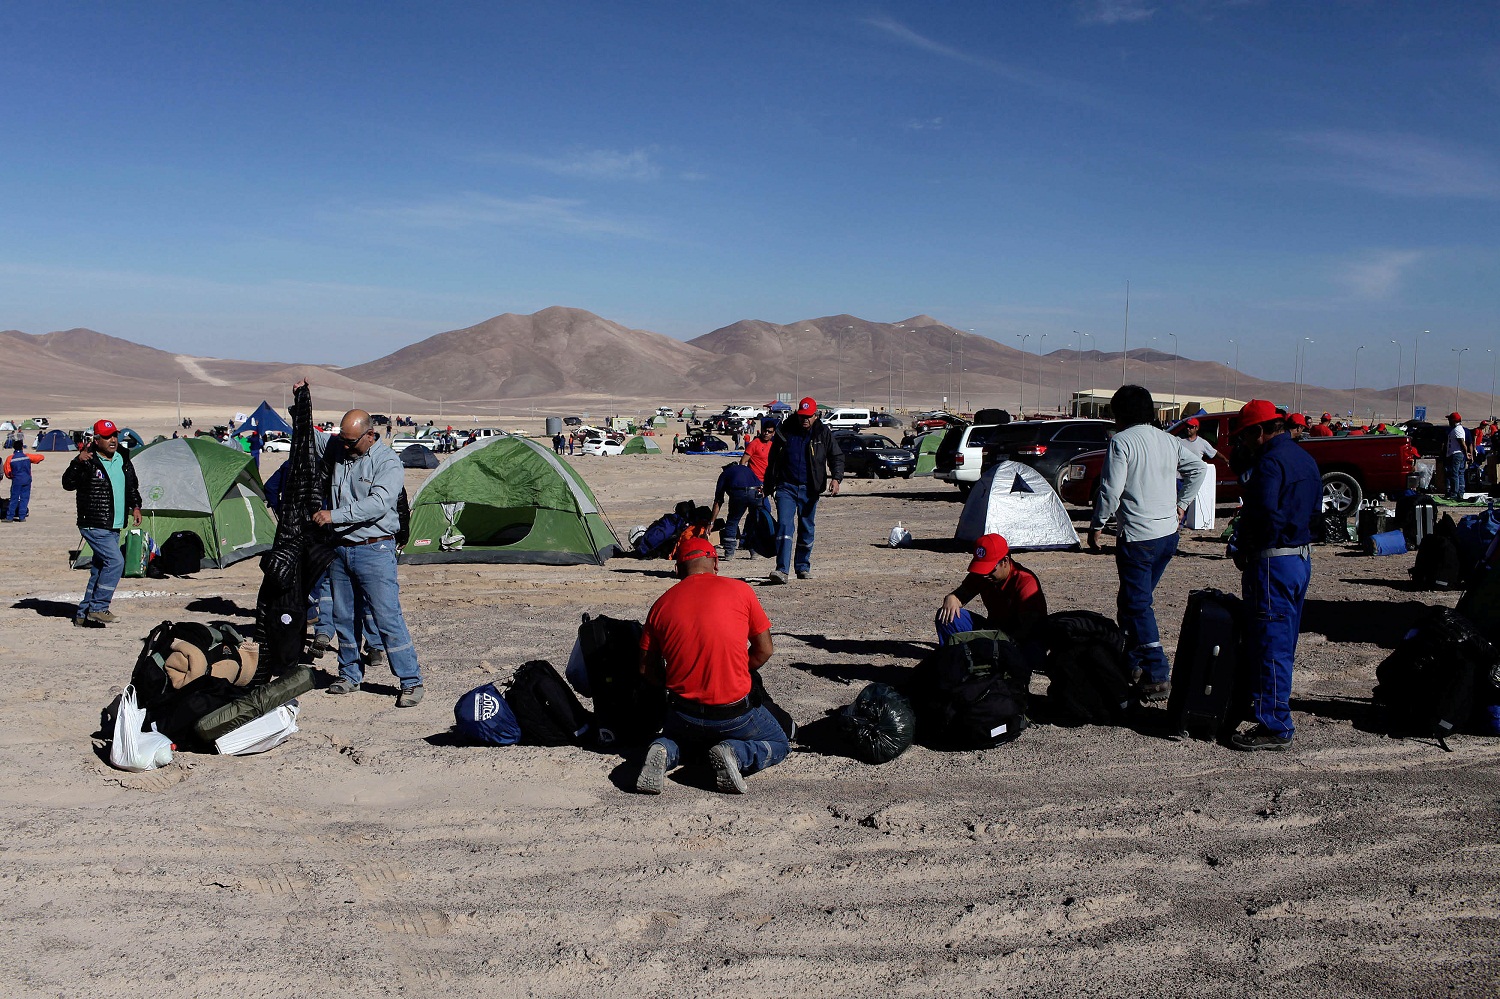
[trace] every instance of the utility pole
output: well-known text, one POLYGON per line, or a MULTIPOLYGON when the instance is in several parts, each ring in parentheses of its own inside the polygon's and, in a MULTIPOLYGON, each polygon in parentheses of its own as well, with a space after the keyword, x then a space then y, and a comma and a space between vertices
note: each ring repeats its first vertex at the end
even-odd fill
POLYGON ((182 421, 181 392, 181 380, 177 378, 177 421, 180 428, 182 421))
POLYGON ((1235 372, 1234 393, 1234 398, 1238 400, 1238 389, 1239 381, 1238 360, 1239 346, 1236 340, 1231 339, 1230 343, 1235 345, 1235 351, 1233 367, 1235 372))
POLYGON ((1416 416, 1417 371, 1417 362, 1418 350, 1421 335, 1430 335, 1430 331, 1422 331, 1414 341, 1413 362, 1412 374, 1413 378, 1412 393, 1412 398, 1413 420, 1416 416))
POLYGON ((1173 372, 1172 395, 1172 402, 1174 409, 1174 415, 1180 418, 1181 414, 1175 413, 1177 405, 1176 393, 1178 368, 1179 350, 1178 336, 1174 332, 1167 335, 1172 338, 1174 342, 1174 357, 1173 372))
POLYGON ((1044 405, 1043 384, 1043 345, 1047 335, 1048 334, 1042 333, 1039 339, 1038 362, 1038 383, 1037 404, 1039 409, 1044 405))
POLYGON ((1464 347, 1451 351, 1458 355, 1457 360, 1455 379, 1454 412, 1459 411, 1459 387, 1461 382, 1462 366, 1462 354, 1470 348, 1464 347))
POLYGON ((1024 419, 1024 389, 1025 385, 1024 368, 1024 362, 1025 354, 1024 349, 1025 341, 1029 338, 1029 334, 1022 334, 1017 336, 1020 341, 1021 367, 1019 380, 1020 390, 1020 399, 1018 405, 1017 419, 1024 419))
POLYGON ((1081 333, 1075 330, 1074 332, 1079 338, 1077 373, 1077 379, 1075 395, 1079 397, 1073 408, 1076 416, 1078 408, 1081 404, 1081 397, 1083 357, 1082 342, 1084 337, 1090 336, 1086 333, 1081 333))
POLYGON ((1126 283, 1125 304, 1124 339, 1124 348, 1122 352, 1122 366, 1121 385, 1127 384, 1126 375, 1126 366, 1128 359, 1128 331, 1129 309, 1129 299, 1130 283, 1128 279, 1126 283))
POLYGON ((1393 422, 1399 415, 1399 403, 1400 389, 1402 381, 1402 347, 1398 340, 1393 339, 1389 341, 1398 347, 1398 362, 1397 377, 1395 383, 1395 399, 1393 403, 1393 422))
POLYGON ((1357 404, 1358 372, 1359 352, 1365 349, 1364 345, 1359 345, 1355 351, 1353 369, 1353 381, 1354 385, 1351 396, 1351 419, 1357 420, 1357 404))

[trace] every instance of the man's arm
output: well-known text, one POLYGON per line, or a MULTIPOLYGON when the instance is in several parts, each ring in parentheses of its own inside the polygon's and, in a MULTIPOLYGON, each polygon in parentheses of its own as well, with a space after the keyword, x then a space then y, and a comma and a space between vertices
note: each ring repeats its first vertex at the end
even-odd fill
POLYGON ((966 604, 978 594, 981 578, 972 573, 966 573, 963 581, 954 591, 945 596, 938 614, 939 619, 946 624, 951 623, 962 608, 966 604))
POLYGON ((352 502, 347 506, 330 511, 330 522, 336 525, 363 524, 376 522, 396 507, 396 501, 404 481, 404 471, 398 460, 384 462, 377 468, 367 496, 352 502))
POLYGON ((1115 438, 1109 444, 1101 471, 1097 501, 1090 525, 1088 544, 1092 548, 1098 548, 1099 532, 1118 507, 1128 469, 1127 463, 1119 439, 1115 438))
POLYGON ((824 424, 823 433, 827 454, 828 465, 830 472, 830 480, 829 489, 830 495, 838 495, 845 468, 845 456, 843 451, 833 439, 831 431, 824 424))
POLYGON ((750 670, 757 670, 770 658, 774 650, 770 630, 767 629, 751 637, 749 643, 748 665, 750 670))
POLYGON ((1253 558, 1257 552, 1272 544, 1282 528, 1289 522, 1288 511, 1282 509, 1280 498, 1285 477, 1285 470, 1279 461, 1265 460, 1258 463, 1243 490, 1244 501, 1242 506, 1237 537, 1244 540, 1237 545, 1246 555, 1253 558))

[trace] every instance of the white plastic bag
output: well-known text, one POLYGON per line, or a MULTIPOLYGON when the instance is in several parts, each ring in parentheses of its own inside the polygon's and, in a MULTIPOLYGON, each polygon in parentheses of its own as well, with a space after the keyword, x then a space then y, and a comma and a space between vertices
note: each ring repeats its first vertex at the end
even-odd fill
POLYGON ((294 699, 258 718, 226 733, 215 741, 216 751, 223 755, 249 756, 265 752, 284 743, 299 730, 296 721, 300 708, 298 701, 294 699))
POLYGON ((154 723, 150 732, 142 731, 145 719, 145 710, 137 705, 135 688, 130 684, 122 693, 116 717, 114 735, 110 753, 110 763, 117 768, 132 772, 142 772, 152 770, 173 762, 171 739, 157 732, 154 723))
POLYGON ((901 547, 910 547, 912 540, 912 536, 909 530, 905 528, 902 522, 898 521, 897 525, 891 529, 888 540, 890 546, 894 548, 901 547))
POLYGON ((575 691, 585 697, 592 697, 591 686, 588 675, 587 667, 580 640, 575 640, 565 671, 565 678, 575 691))

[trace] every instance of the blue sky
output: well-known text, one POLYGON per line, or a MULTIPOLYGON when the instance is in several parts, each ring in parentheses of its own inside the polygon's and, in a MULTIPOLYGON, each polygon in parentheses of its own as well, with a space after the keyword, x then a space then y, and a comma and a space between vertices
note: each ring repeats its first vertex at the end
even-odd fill
POLYGON ((496 314, 563 304, 685 339, 746 317, 782 322, 844 312, 890 322, 921 312, 1012 344, 1021 332, 1061 348, 1084 329, 1102 349, 1120 348, 1125 281, 1131 282, 1131 346, 1177 334, 1184 356, 1229 360, 1237 339, 1243 370, 1290 379, 1294 344, 1309 336, 1309 381, 1347 385, 1354 348, 1364 343, 1360 383, 1393 384, 1400 340, 1404 378, 1420 330, 1424 381, 1451 382, 1456 348, 1477 369, 1500 352, 1500 8, 1493 3, 1089 0, 1077 3, 527 3, 72 3, 11 0, 0 11, 0 325, 35 332, 80 326, 195 354, 353 363, 496 314))

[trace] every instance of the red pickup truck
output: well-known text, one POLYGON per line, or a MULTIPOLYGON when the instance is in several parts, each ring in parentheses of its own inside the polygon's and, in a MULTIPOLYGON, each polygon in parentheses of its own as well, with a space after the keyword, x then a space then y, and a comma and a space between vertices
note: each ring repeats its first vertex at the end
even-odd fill
MULTIPOLYGON (((1306 437, 1299 443, 1316 460, 1322 477, 1324 496, 1336 511, 1349 514, 1356 510, 1366 494, 1395 494, 1408 489, 1418 452, 1404 436, 1374 434, 1342 437, 1306 437)), ((1222 504, 1240 499, 1239 482, 1229 467, 1228 455, 1232 445, 1229 424, 1234 412, 1199 416, 1200 435, 1215 445, 1218 453, 1215 459, 1217 499, 1222 504)), ((1093 506, 1105 452, 1101 450, 1078 455, 1062 472, 1060 496, 1067 502, 1077 506, 1093 506)), ((1182 437, 1180 423, 1167 429, 1182 437)))

